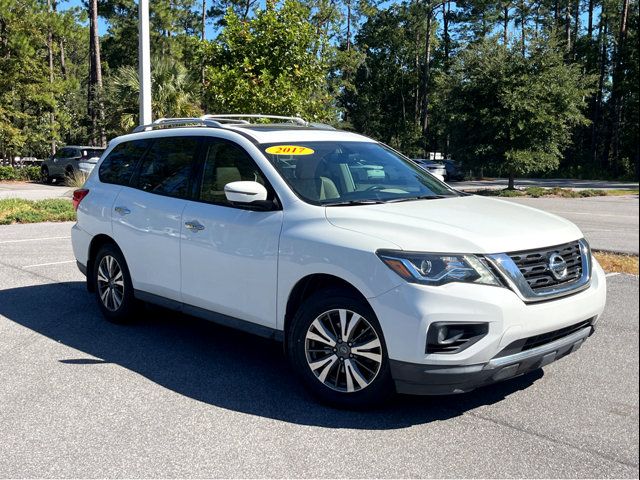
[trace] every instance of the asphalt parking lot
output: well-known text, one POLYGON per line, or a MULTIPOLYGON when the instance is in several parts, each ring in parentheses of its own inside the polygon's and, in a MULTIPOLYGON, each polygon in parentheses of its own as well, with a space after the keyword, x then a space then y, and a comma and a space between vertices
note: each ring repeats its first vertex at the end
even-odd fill
POLYGON ((577 352, 530 375, 456 397, 399 397, 381 410, 357 413, 333 410, 314 403, 292 377, 278 344, 192 318, 150 308, 131 326, 116 326, 103 321, 76 268, 68 237, 71 223, 3 226, 0 232, 0 477, 517 477, 638 477, 638 276, 610 276, 608 306, 595 335, 577 352))

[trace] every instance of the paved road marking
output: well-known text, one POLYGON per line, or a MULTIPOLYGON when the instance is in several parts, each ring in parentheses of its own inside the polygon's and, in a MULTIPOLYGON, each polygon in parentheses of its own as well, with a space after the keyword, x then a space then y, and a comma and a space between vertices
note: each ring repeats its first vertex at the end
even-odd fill
POLYGON ((22 268, 30 268, 46 266, 55 265, 65 264, 69 263, 73 263, 77 260, 67 260, 69 261, 64 261, 47 263, 31 265, 29 265, 21 267, 22 268))
POLYGON ((33 241, 45 240, 64 239, 69 239, 72 237, 68 236, 60 236, 58 237, 47 237, 24 239, 10 240, 0 241, 0 244, 17 243, 33 241))
POLYGON ((620 275, 620 273, 618 272, 612 272, 607 274, 606 273, 606 277, 612 277, 620 275))

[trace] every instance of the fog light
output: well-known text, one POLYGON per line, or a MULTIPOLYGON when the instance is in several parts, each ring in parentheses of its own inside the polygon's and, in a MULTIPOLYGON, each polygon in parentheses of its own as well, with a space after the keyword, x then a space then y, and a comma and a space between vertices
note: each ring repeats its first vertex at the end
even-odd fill
POLYGON ((471 323, 467 324, 436 322, 431 325, 427 333, 426 353, 457 353, 467 348, 475 343, 488 333, 488 323, 471 323))

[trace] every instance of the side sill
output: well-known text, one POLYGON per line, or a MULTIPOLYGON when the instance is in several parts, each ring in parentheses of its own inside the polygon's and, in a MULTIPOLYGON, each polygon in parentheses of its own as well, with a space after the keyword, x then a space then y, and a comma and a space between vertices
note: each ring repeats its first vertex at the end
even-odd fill
POLYGON ((153 294, 135 289, 134 294, 137 299, 169 309, 216 323, 217 324, 243 331, 262 337, 282 342, 284 339, 284 335, 282 331, 229 316, 184 303, 169 299, 153 294))

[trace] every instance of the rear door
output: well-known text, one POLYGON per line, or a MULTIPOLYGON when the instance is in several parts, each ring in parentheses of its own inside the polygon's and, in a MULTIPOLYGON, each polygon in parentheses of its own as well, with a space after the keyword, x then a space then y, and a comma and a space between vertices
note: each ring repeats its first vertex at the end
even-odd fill
POLYGON ((182 136, 178 137, 162 137, 153 140, 148 150, 139 163, 130 185, 122 188, 114 204, 112 216, 113 233, 125 256, 135 289, 174 300, 179 301, 181 293, 180 266, 180 251, 181 217, 192 188, 191 180, 200 137, 182 136))
POLYGON ((224 196, 224 184, 241 180, 256 181, 266 186, 271 196, 275 195, 255 162, 243 148, 230 141, 212 138, 204 140, 201 171, 196 200, 187 202, 183 212, 181 257, 182 295, 184 303, 254 323, 275 328, 278 248, 283 216, 283 211, 254 211, 232 206, 224 196))

